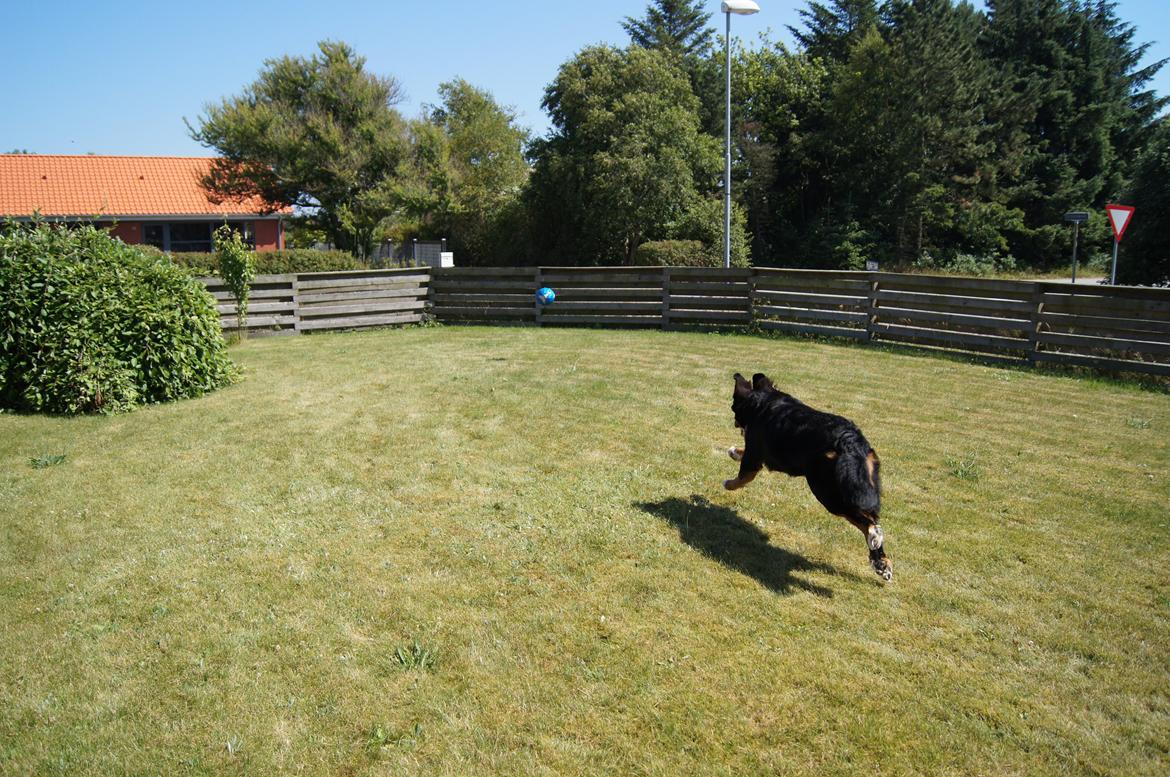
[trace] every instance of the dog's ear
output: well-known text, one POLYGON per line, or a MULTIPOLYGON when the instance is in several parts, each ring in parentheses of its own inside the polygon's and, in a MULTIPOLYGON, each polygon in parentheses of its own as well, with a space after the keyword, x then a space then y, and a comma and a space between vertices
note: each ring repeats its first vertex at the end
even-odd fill
POLYGON ((734 374, 735 384, 734 396, 739 397, 746 397, 752 391, 752 387, 742 375, 738 373, 734 374))
POLYGON ((774 388, 772 381, 767 376, 762 373, 757 373, 753 375, 752 384, 753 389, 758 391, 765 390, 770 390, 774 388))

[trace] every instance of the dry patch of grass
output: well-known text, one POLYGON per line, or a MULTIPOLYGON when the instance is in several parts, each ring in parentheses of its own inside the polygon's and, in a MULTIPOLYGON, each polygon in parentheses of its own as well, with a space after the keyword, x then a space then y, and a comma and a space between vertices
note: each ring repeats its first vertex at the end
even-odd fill
POLYGON ((699 334, 446 327, 250 341, 232 350, 246 380, 212 396, 109 418, 0 417, 0 770, 14 774, 218 773, 657 774, 1157 774, 1170 759, 1170 517, 1170 397, 1117 385, 813 342, 699 334), (731 495, 719 486, 735 469, 724 449, 736 439, 729 410, 732 373, 759 370, 811 404, 855 418, 883 456, 886 536, 896 578, 885 586, 869 571, 862 538, 843 520, 824 514, 802 482, 772 474, 731 495))

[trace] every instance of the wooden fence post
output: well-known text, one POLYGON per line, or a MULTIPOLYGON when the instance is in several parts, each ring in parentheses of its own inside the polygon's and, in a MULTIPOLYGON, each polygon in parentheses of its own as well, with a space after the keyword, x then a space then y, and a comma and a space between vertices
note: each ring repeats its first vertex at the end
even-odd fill
POLYGON ((301 332, 301 310, 299 294, 299 286, 300 278, 299 274, 294 274, 291 281, 292 309, 294 321, 294 332, 299 335, 301 332))
POLYGON ((438 320, 438 315, 436 311, 434 287, 434 268, 428 268, 426 275, 427 292, 423 310, 424 316, 428 314, 434 319, 438 320))
POLYGON ((754 267, 747 278, 748 312, 750 327, 755 327, 756 322, 757 284, 759 277, 759 273, 754 267))
POLYGON ((539 327, 542 325, 542 312, 543 306, 536 291, 543 287, 543 278, 542 267, 535 267, 534 280, 535 284, 534 291, 534 317, 535 325, 539 327))
POLYGON ((671 276, 669 267, 664 267, 662 271, 661 318, 661 327, 665 332, 669 327, 670 293, 671 276))
POLYGON ((878 301, 877 296, 879 288, 879 282, 875 273, 868 274, 869 288, 867 295, 866 319, 864 342, 872 342, 875 334, 875 325, 877 322, 878 301))
POLYGON ((1037 353, 1040 349, 1039 336, 1042 324, 1043 302, 1043 291, 1039 282, 1032 282, 1030 321, 1028 332, 1028 343, 1026 356, 1029 366, 1035 367, 1037 363, 1037 353))

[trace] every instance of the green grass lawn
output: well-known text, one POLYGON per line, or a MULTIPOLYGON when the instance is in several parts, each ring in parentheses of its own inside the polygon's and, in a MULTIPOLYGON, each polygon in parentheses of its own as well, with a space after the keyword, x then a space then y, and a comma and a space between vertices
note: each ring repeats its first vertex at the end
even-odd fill
POLYGON ((249 341, 231 350, 245 380, 211 396, 108 418, 0 417, 0 774, 718 774, 1166 775, 1170 761, 1170 396, 1130 386, 819 342, 691 333, 441 327, 249 341), (724 451, 738 439, 729 411, 733 372, 761 371, 810 404, 855 418, 882 457, 886 543, 896 574, 888 585, 870 571, 863 539, 845 520, 825 514, 801 481, 769 473, 735 494, 720 488, 736 467, 724 451))

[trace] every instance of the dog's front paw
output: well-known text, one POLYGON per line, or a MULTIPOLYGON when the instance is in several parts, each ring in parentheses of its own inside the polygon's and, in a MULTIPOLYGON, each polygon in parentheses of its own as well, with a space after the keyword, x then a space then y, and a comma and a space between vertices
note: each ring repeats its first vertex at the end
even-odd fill
POLYGON ((870 526, 867 533, 867 543, 871 551, 875 551, 883 547, 884 541, 884 535, 880 526, 875 523, 870 526))
POLYGON ((741 461, 743 457, 743 449, 737 448, 732 446, 727 451, 730 458, 737 462, 741 461))
POLYGON ((739 487, 735 480, 724 480, 723 483, 723 487, 727 490, 734 490, 739 487))

